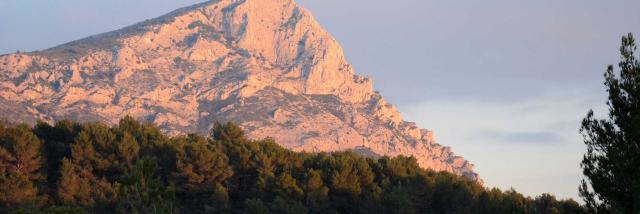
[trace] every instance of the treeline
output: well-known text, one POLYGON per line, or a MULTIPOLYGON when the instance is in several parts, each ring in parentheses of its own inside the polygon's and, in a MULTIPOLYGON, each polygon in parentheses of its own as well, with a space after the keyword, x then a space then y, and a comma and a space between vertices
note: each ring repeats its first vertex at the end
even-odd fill
POLYGON ((29 213, 301 213, 583 213, 583 208, 573 200, 557 200, 554 196, 546 194, 534 198, 526 197, 513 190, 486 189, 477 183, 457 175, 421 169, 413 157, 382 158, 378 159, 364 158, 352 152, 323 153, 319 154, 296 153, 283 148, 269 139, 259 140, 247 139, 240 128, 232 123, 215 125, 210 136, 187 135, 170 137, 164 134, 154 125, 140 123, 127 116, 115 126, 111 127, 98 123, 81 124, 66 120, 57 122, 54 126, 42 122, 32 127, 25 125, 9 126, 0 124, 0 212, 29 213))

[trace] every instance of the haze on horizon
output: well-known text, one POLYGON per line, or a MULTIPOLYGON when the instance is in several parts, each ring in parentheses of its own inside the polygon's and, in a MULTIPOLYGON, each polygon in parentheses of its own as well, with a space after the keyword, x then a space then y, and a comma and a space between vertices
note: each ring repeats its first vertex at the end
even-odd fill
MULTIPOLYGON (((584 148, 578 131, 579 122, 590 107, 603 116, 605 98, 602 75, 607 64, 617 64, 620 37, 627 32, 640 33, 640 2, 628 0, 606 1, 517 1, 495 0, 481 2, 405 0, 391 2, 379 0, 297 0, 300 4, 310 10, 324 27, 337 38, 357 72, 372 76, 376 88, 392 103, 398 106, 407 120, 419 122, 420 127, 434 130, 439 143, 452 147, 456 153, 473 162, 488 186, 495 186, 505 189, 511 186, 528 195, 550 192, 562 198, 570 197, 577 198, 577 186, 581 176, 579 164, 584 148)), ((0 53, 39 50, 91 35, 121 28, 146 19, 158 16, 177 8, 200 2, 196 0, 85 1, 75 0, 63 1, 9 0, 0 2, 0 53)))

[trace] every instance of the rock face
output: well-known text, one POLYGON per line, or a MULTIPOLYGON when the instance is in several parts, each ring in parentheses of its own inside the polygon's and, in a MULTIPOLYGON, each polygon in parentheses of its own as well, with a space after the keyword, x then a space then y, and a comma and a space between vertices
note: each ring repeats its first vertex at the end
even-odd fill
POLYGON ((397 110, 372 89, 372 80, 355 74, 353 68, 346 60, 339 44, 317 22, 310 13, 291 0, 217 0, 183 8, 161 17, 134 25, 120 30, 86 38, 42 51, 0 55, 0 112, 5 120, 33 122, 38 119, 52 121, 67 118, 83 121, 101 121, 112 124, 127 114, 156 124, 170 133, 196 132, 206 135, 214 121, 231 121, 241 124, 249 136, 256 138, 274 137, 278 143, 293 150, 314 152, 352 149, 365 153, 393 156, 400 155, 415 156, 421 166, 460 174, 479 180, 470 163, 462 158, 454 155, 450 149, 436 143, 432 132, 418 127, 413 123, 405 122, 397 110))

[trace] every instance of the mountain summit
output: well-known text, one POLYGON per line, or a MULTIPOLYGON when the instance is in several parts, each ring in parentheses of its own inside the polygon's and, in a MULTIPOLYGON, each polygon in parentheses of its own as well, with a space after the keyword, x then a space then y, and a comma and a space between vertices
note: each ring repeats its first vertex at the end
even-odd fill
POLYGON ((83 121, 101 121, 112 124, 127 115, 157 124, 169 133, 207 133, 215 121, 231 121, 240 124, 251 138, 272 137, 280 144, 293 150, 315 152, 353 149, 370 155, 414 156, 422 167, 452 172, 479 180, 470 163, 461 157, 455 156, 449 148, 436 143, 431 131, 419 128, 413 123, 404 121, 399 112, 373 89, 371 79, 354 74, 353 67, 346 61, 341 47, 331 35, 323 29, 310 13, 291 0, 219 0, 206 2, 180 9, 158 18, 150 20, 116 31, 93 36, 41 51, 0 55, 0 112, 6 120, 22 122, 51 121, 68 118, 83 121))

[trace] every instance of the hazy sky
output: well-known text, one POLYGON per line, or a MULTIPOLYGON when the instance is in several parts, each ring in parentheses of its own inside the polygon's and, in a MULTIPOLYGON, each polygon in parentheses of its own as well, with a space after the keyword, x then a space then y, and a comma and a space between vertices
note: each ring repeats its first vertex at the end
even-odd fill
MULTIPOLYGON (((466 0, 297 0, 300 4, 310 10, 344 47, 347 57, 359 73, 372 76, 375 88, 400 109, 407 120, 417 122, 421 127, 434 130, 439 143, 453 147, 456 153, 472 161, 487 185, 505 188, 513 187, 530 196, 549 191, 560 197, 577 197, 577 187, 581 173, 579 163, 584 150, 578 130, 579 122, 590 108, 596 109, 596 115, 605 115, 605 98, 602 75, 607 65, 617 63, 620 37, 630 31, 640 36, 640 0, 535 0, 490 0, 480 1, 466 0)), ((1 0, 0 5, 0 53, 42 49, 91 35, 116 29, 163 14, 179 7, 195 3, 201 0, 109 0, 97 1, 75 0, 1 0)))

